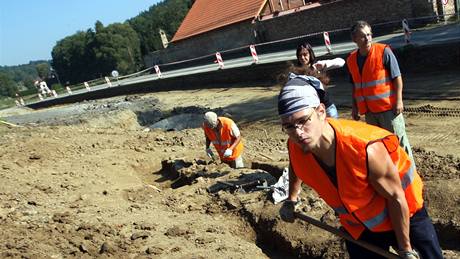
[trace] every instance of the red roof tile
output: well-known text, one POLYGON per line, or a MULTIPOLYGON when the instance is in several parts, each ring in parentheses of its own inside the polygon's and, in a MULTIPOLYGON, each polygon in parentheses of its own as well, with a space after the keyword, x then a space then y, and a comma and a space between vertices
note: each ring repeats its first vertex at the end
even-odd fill
POLYGON ((196 0, 171 41, 177 41, 199 34, 231 24, 254 18, 259 14, 266 0, 196 0))

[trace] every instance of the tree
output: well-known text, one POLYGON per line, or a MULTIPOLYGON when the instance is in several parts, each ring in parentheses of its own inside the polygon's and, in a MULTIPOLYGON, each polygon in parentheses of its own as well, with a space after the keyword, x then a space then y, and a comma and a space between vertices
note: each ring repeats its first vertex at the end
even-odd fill
POLYGON ((104 28, 104 26, 98 19, 95 24, 95 31, 96 33, 101 32, 104 28))
POLYGON ((166 0, 150 7, 150 9, 127 21, 137 33, 140 39, 141 51, 141 55, 143 56, 153 51, 162 49, 163 47, 159 33, 158 34, 159 29, 163 29, 170 40, 177 30, 191 6, 191 0, 166 0))
POLYGON ((15 97, 15 95, 17 92, 17 86, 13 80, 5 73, 4 72, 0 72, 0 95, 3 96, 15 97))
POLYGON ((139 39, 136 33, 129 24, 114 23, 104 28, 99 28, 96 32, 95 37, 94 48, 93 48, 96 59, 99 65, 99 72, 104 75, 110 74, 114 69, 118 70, 121 74, 125 74, 135 72, 139 67, 141 60, 139 39))
POLYGON ((43 79, 47 78, 50 70, 50 67, 48 63, 40 63, 35 66, 38 76, 43 79))
POLYGON ((190 7, 191 0, 167 0, 151 7, 148 12, 142 13, 136 17, 124 23, 119 23, 111 24, 105 27, 100 21, 96 21, 94 29, 88 29, 86 32, 80 31, 57 42, 52 51, 52 66, 59 75, 61 82, 77 83, 100 77, 105 75, 109 75, 111 71, 117 70, 122 74, 132 73, 137 71, 143 67, 142 57, 152 51, 163 48, 160 36, 158 32, 160 28, 164 30, 169 40, 177 29, 188 11, 190 7))
POLYGON ((60 76, 61 81, 68 81, 71 83, 76 83, 91 79, 96 72, 91 69, 93 68, 94 58, 88 50, 88 44, 87 33, 80 31, 57 42, 56 46, 53 49, 51 54, 53 59, 52 62, 52 66, 60 76))
POLYGON ((0 72, 4 72, 10 78, 14 81, 16 85, 24 85, 28 89, 35 89, 34 82, 38 77, 36 66, 39 64, 49 64, 49 62, 41 60, 39 61, 32 61, 28 64, 19 65, 15 66, 0 66, 0 72))

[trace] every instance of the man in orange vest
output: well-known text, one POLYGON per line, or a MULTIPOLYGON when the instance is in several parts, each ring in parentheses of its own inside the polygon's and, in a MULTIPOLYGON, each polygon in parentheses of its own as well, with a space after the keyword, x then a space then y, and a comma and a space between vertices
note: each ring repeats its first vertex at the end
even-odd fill
POLYGON ((206 151, 209 157, 214 157, 213 153, 210 147, 211 142, 213 144, 222 162, 223 162, 229 165, 233 168, 240 168, 244 167, 242 156, 243 146, 241 135, 237 126, 232 119, 224 117, 218 117, 216 113, 212 112, 206 112, 204 118, 203 129, 205 133, 206 141, 206 151))
MULTIPOLYGON (((335 212, 345 230, 355 239, 362 240, 387 250, 392 246, 398 251, 401 258, 412 259, 419 258, 416 249, 422 258, 443 258, 435 230, 425 208, 422 195, 423 183, 408 155, 399 145, 397 137, 390 132, 381 128, 352 120, 338 120, 326 117, 325 105, 321 103, 316 90, 306 81, 299 76, 289 80, 281 90, 278 99, 278 108, 283 130, 288 136, 288 148, 290 161, 289 180, 289 196, 280 210, 283 219, 291 222, 294 218, 293 214, 300 190, 302 182, 314 189, 335 212)), ((351 258, 382 258, 377 255, 351 242, 345 241, 351 258)))
POLYGON ((403 116, 403 103, 402 98, 403 82, 397 59, 388 45, 372 42, 372 31, 370 25, 364 21, 358 21, 351 27, 351 35, 353 42, 357 44, 358 49, 352 52, 347 59, 347 65, 353 85, 352 112, 353 119, 359 120, 361 115, 365 114, 365 119, 368 124, 378 126, 396 134, 400 140, 400 144, 414 161, 411 149, 405 129, 405 124, 403 116))

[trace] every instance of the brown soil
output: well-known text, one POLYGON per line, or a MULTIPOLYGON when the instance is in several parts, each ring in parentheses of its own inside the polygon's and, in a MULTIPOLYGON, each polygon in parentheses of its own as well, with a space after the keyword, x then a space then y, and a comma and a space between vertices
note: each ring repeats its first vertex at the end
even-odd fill
MULTIPOLYGON (((73 106, 74 115, 58 116, 70 106, 46 109, 46 114, 58 114, 51 119, 41 111, 34 112, 23 109, 0 110, 0 116, 17 115, 6 119, 23 127, 17 127, 0 124, 0 177, 2 181, 0 189, 0 257, 31 258, 103 257, 130 258, 346 258, 343 240, 304 222, 286 223, 281 220, 278 212, 281 205, 274 205, 268 192, 247 189, 243 192, 223 187, 218 181, 233 181, 246 182, 256 180, 273 182, 287 164, 286 137, 280 130, 276 113, 276 95, 279 89, 275 86, 152 93, 144 96, 119 97, 88 103, 73 106), (202 111, 206 107, 232 117, 240 126, 245 142, 245 161, 249 168, 234 170, 225 165, 212 162, 205 157, 203 132, 198 128, 175 131, 148 129, 147 125, 173 114, 202 111), (20 114, 33 117, 19 123, 20 114), (126 102, 130 105, 112 105, 126 102)), ((439 236, 446 258, 460 258, 460 160, 459 133, 460 75, 453 73, 406 77, 406 120, 409 137, 414 150, 417 167, 424 180, 426 202, 439 236), (430 90, 430 99, 422 94, 423 87, 430 90), (434 82, 442 82, 433 89, 434 82)), ((304 213, 334 226, 338 226, 332 212, 317 195, 305 186, 302 196, 304 213)), ((349 118, 349 87, 343 82, 330 88, 343 118, 349 118)))

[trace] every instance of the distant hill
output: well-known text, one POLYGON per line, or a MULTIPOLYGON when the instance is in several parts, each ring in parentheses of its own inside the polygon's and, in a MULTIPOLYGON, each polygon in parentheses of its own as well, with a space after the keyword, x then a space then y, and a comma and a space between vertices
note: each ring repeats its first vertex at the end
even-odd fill
POLYGON ((25 81, 29 79, 31 80, 35 80, 38 76, 38 74, 35 67, 37 64, 46 63, 50 64, 50 61, 42 60, 39 60, 35 61, 30 61, 29 64, 25 64, 12 66, 0 66, 0 72, 6 73, 12 80, 18 83, 22 81, 24 82, 25 81))
POLYGON ((29 89, 35 89, 34 82, 35 80, 39 79, 38 72, 36 66, 41 64, 45 64, 49 67, 50 61, 42 60, 38 60, 36 61, 31 61, 27 64, 11 66, 0 66, 0 96, 8 96, 12 97, 17 92, 25 91, 29 89))

